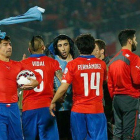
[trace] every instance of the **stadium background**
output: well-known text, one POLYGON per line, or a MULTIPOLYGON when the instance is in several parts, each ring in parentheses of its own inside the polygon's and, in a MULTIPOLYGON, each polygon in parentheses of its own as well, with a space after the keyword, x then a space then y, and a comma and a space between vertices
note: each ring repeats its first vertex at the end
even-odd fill
POLYGON ((21 60, 23 53, 29 54, 27 50, 29 41, 33 35, 41 35, 45 40, 45 44, 49 44, 55 36, 56 37, 58 34, 63 33, 68 35, 74 39, 78 35, 82 33, 90 33, 96 38, 100 38, 106 41, 107 47, 107 52, 106 50, 107 55, 111 55, 116 53, 120 48, 117 37, 118 33, 121 29, 130 28, 136 29, 137 33, 138 48, 136 54, 140 55, 140 46, 139 48, 140 40, 140 0, 10 0, 0 0, 0 10, 1 8, 0 16, 0 20, 6 18, 15 16, 20 15, 26 12, 30 8, 36 6, 42 7, 46 10, 43 16, 43 22, 35 21, 26 23, 11 25, 1 25, 0 28, 1 31, 5 31, 11 38, 13 47, 13 53, 11 58, 15 60, 21 60))

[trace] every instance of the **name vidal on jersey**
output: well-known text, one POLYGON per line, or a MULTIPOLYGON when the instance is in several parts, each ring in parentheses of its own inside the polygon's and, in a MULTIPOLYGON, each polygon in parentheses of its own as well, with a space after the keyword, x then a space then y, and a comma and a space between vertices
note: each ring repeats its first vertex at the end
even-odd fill
POLYGON ((45 66, 44 61, 33 61, 32 64, 34 66, 45 66))
POLYGON ((92 69, 101 69, 101 64, 89 64, 91 63, 87 64, 78 65, 78 70, 92 69))

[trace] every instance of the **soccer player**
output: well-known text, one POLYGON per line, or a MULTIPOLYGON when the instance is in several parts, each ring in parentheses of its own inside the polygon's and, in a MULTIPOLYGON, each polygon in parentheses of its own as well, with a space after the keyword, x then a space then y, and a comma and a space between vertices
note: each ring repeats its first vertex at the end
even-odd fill
POLYGON ((132 52, 136 50, 137 44, 136 37, 135 35, 136 31, 131 29, 127 29, 121 31, 118 36, 122 48, 111 60, 109 64, 108 79, 108 87, 110 94, 110 95, 113 100, 114 117, 115 121, 114 139, 117 140, 129 140, 131 139, 140 140, 140 136, 139 117, 139 111, 140 83, 140 59, 137 55, 132 52))
POLYGON ((100 59, 101 60, 105 61, 106 64, 108 64, 110 60, 112 57, 113 56, 107 56, 105 55, 106 49, 106 45, 104 41, 100 39, 95 39, 95 48, 92 53, 94 56, 95 54, 95 57, 100 59))
MULTIPOLYGON (((12 47, 10 37, 6 36, 4 37, 6 38, 2 39, 0 37, 0 69, 1 67, 0 74, 0 140, 23 140, 21 125, 20 119, 20 115, 18 106, 17 101, 18 103, 17 88, 18 88, 17 85, 16 78, 18 74, 21 70, 30 69, 20 62, 14 61, 10 59, 12 52, 12 47)), ((41 81, 41 76, 35 72, 35 74, 37 78, 37 80, 30 79, 31 81, 31 83, 22 87, 24 89, 32 89, 38 85, 41 81)))
POLYGON ((38 138, 41 140, 58 140, 59 138, 56 120, 56 118, 52 117, 49 112, 49 108, 51 101, 53 97, 53 84, 54 76, 55 74, 60 81, 61 81, 62 76, 62 72, 58 62, 52 58, 48 57, 44 54, 43 53, 45 49, 44 41, 43 40, 41 36, 34 36, 30 42, 29 43, 29 50, 31 54, 29 58, 23 60, 22 63, 24 63, 29 66, 36 71, 39 72, 42 77, 42 79, 41 83, 38 87, 34 89, 29 91, 29 90, 24 91, 23 95, 23 99, 22 104, 23 102, 22 115, 23 132, 25 139, 26 140, 35 140, 38 138))
MULTIPOLYGON (((114 119, 113 118, 112 103, 112 99, 111 99, 108 89, 107 84, 106 82, 103 86, 104 96, 104 109, 108 124, 107 126, 108 128, 108 139, 111 140, 113 139, 113 127, 114 129, 112 122, 113 124, 114 119)), ((100 39, 95 39, 95 48, 92 53, 94 55, 96 56, 94 57, 101 59, 99 60, 103 60, 106 64, 107 65, 108 65, 111 58, 112 58, 111 56, 107 56, 105 55, 106 49, 105 50, 106 46, 106 45, 104 41, 100 39)))
MULTIPOLYGON (((58 128, 59 132, 59 136, 61 140, 67 140, 71 139, 70 126, 70 115, 72 103, 72 86, 70 85, 63 98, 56 103, 56 110, 55 114, 57 119, 58 128)), ((68 62, 72 60, 76 57, 74 43, 71 38, 66 35, 62 34, 60 35, 59 35, 53 40, 53 44, 50 45, 53 45, 49 47, 50 54, 55 54, 52 57, 59 62, 60 65, 62 69, 62 73, 63 72, 68 62)), ((55 92, 61 84, 57 77, 55 77, 54 80, 55 92)))
POLYGON ((96 56, 94 57, 101 59, 99 60, 103 60, 105 56, 105 46, 106 46, 104 41, 100 39, 95 39, 95 47, 92 53, 94 55, 96 56))
POLYGON ((77 58, 69 62, 68 63, 64 71, 62 82, 61 86, 58 89, 51 103, 50 108, 50 112, 54 117, 53 109, 55 109, 55 103, 67 90, 70 84, 72 83, 73 93, 73 102, 71 114, 71 126, 72 136, 73 140, 84 140, 86 139, 107 140, 107 129, 106 118, 104 112, 102 98, 103 100, 103 88, 102 90, 103 83, 106 79, 106 63, 101 60, 94 57, 96 56, 91 55, 92 52, 95 46, 94 38, 89 34, 84 34, 77 37, 75 42, 79 50, 81 55, 77 58))

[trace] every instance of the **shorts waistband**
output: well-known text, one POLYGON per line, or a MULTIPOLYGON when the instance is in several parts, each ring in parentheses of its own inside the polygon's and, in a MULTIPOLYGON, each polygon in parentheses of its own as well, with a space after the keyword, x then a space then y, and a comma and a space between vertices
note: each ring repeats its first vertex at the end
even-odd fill
POLYGON ((17 106, 17 103, 0 103, 0 106, 7 106, 5 107, 17 106))

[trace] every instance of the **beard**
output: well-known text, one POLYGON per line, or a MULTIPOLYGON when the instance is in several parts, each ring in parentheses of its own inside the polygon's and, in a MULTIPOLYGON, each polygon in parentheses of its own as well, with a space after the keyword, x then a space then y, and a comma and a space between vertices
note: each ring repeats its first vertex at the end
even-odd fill
POLYGON ((136 45, 133 41, 132 46, 132 52, 136 50, 136 45))

